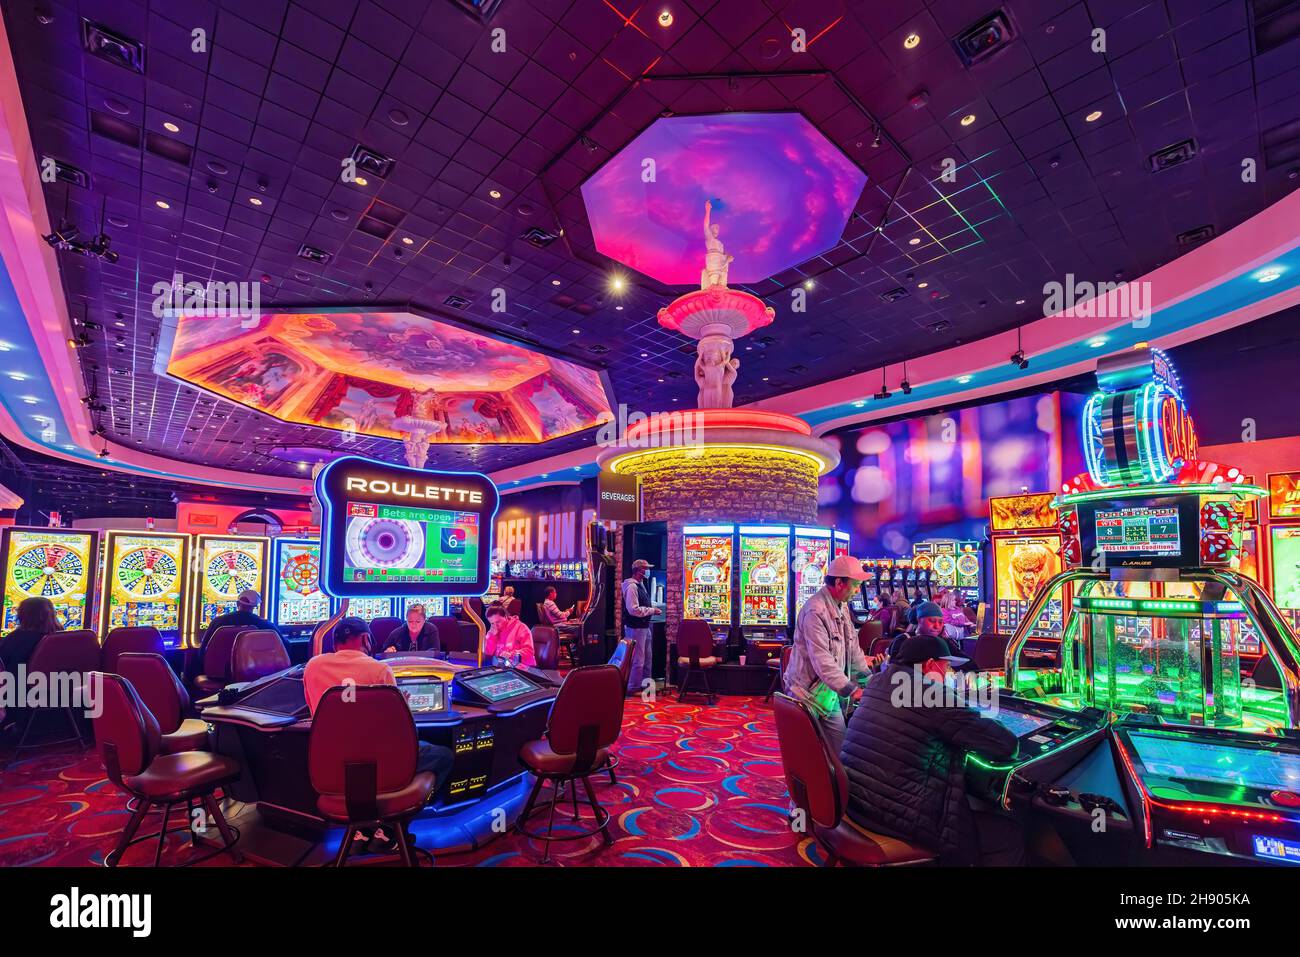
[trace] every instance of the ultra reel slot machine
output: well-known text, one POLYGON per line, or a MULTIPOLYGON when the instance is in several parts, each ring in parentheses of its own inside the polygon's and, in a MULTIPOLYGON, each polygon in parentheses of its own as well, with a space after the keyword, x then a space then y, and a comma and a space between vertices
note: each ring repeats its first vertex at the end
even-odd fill
POLYGON ((322 590, 320 583, 320 543, 318 539, 304 539, 279 537, 273 540, 271 599, 270 617, 287 638, 309 637, 319 623, 330 618, 334 610, 333 600, 322 590))
POLYGON ((716 641, 726 641, 729 637, 732 624, 732 572, 734 561, 736 526, 720 525, 692 525, 683 527, 683 563, 684 585, 683 618, 695 618, 705 620, 711 627, 716 641))
POLYGON ((238 595, 245 590, 255 590, 266 603, 270 538, 257 536, 221 535, 200 534, 196 538, 196 555, 193 586, 195 609, 192 621, 195 641, 201 636, 216 617, 234 611, 238 595))
POLYGON ((4 573, 3 612, 3 631, 7 632, 17 627, 17 607, 25 599, 35 597, 46 598, 53 604, 60 630, 93 628, 91 597, 95 585, 99 545, 97 532, 47 528, 5 527, 0 540, 0 565, 4 573))
POLYGON ((742 525, 739 529, 740 599, 740 623, 742 635, 746 640, 784 640, 790 623, 789 606, 790 571, 789 564, 791 527, 787 525, 742 525))
POLYGON ((166 646, 175 647, 181 644, 188 623, 189 577, 186 573, 190 557, 191 537, 187 534, 159 532, 109 531, 106 536, 101 609, 101 635, 117 627, 154 627, 159 631, 166 646))

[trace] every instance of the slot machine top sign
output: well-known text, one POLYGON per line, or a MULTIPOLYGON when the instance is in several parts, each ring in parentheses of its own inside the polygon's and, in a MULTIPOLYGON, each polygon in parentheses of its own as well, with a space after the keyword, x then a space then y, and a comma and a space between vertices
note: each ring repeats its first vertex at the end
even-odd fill
POLYGON ((496 487, 486 476, 475 472, 446 472, 411 468, 347 455, 327 465, 316 478, 316 490, 322 505, 322 587, 336 597, 385 597, 436 594, 447 595, 481 595, 487 588, 494 519, 500 501, 496 487))

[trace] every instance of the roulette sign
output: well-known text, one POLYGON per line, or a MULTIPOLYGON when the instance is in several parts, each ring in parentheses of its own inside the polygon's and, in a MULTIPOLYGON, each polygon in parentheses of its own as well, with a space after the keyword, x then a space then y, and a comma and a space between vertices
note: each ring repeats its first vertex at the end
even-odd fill
POLYGON ((167 645, 180 643, 184 622, 188 584, 185 572, 189 554, 190 535, 174 533, 110 531, 108 536, 105 553, 106 566, 101 630, 105 633, 112 628, 153 626, 158 629, 167 645))
POLYGON ((3 541, 0 545, 0 567, 4 569, 3 629, 6 633, 17 626, 17 605, 28 597, 43 597, 52 601, 60 629, 92 628, 88 597, 95 579, 98 545, 96 532, 62 529, 10 527, 3 529, 3 541))
POLYGON ((259 592, 265 607, 269 545, 269 539, 262 537, 227 535, 198 535, 196 547, 195 589, 196 611, 194 622, 195 635, 202 635, 214 618, 235 610, 237 597, 243 591, 250 589, 259 592))

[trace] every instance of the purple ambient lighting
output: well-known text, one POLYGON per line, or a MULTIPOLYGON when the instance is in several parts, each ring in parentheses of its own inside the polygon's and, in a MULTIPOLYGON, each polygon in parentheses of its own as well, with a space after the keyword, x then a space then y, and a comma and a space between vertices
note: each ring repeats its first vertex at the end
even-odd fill
POLYGON ((699 285, 704 256, 703 221, 706 200, 713 203, 711 222, 720 226, 719 237, 733 261, 728 279, 731 285, 757 282, 823 253, 838 242, 866 182, 866 175, 797 112, 667 117, 659 119, 608 162, 581 187, 597 249, 606 256, 662 282, 675 285, 699 285))

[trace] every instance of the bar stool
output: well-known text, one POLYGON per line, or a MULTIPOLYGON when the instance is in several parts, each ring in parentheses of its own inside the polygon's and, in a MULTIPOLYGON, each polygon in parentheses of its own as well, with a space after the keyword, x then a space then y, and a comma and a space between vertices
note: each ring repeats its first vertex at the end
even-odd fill
POLYGON ((709 703, 713 704, 716 698, 709 681, 709 670, 720 663, 720 659, 714 655, 713 635, 708 623, 701 619, 683 619, 678 627, 677 648, 679 674, 677 699, 679 703, 688 691, 689 680, 694 675, 699 675, 703 682, 709 703))

